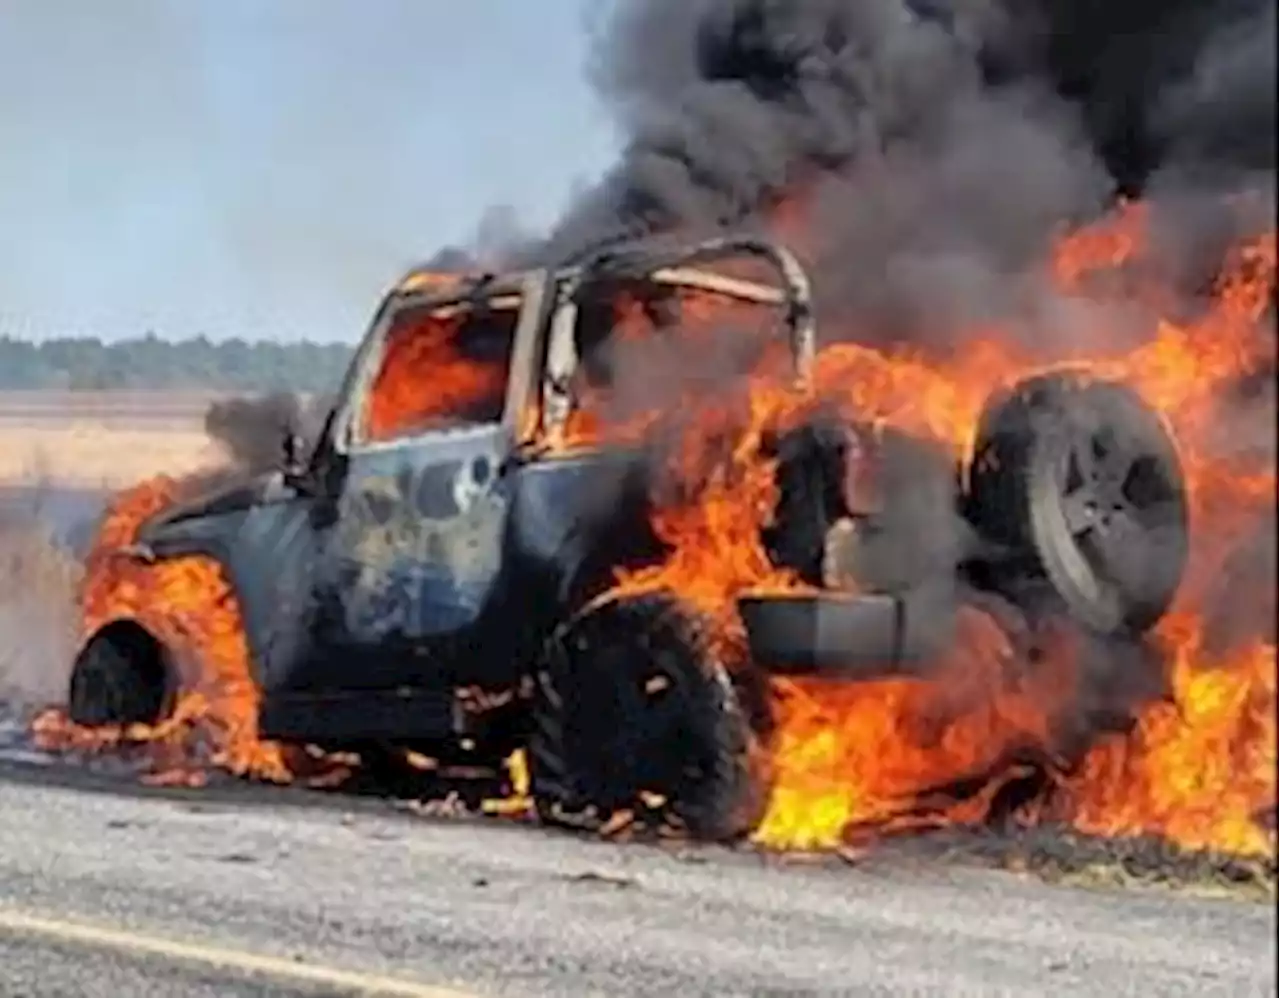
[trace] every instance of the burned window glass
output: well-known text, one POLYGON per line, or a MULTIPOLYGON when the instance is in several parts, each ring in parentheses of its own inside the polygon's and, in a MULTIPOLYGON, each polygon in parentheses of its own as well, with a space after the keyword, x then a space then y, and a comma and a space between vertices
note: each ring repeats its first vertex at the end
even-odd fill
POLYGON ((406 309, 395 317, 386 336, 383 357, 366 399, 363 423, 365 442, 382 442, 429 432, 498 422, 502 419, 519 308, 505 302, 502 308, 455 307, 406 309))

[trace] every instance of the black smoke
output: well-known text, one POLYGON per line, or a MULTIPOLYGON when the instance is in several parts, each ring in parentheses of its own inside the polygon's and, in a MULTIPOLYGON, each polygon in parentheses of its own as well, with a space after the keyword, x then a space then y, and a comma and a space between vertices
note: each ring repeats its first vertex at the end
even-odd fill
POLYGON ((308 397, 286 392, 214 401, 206 412, 204 422, 205 432, 225 449, 235 474, 253 475, 279 467, 283 461, 286 436, 293 435, 299 437, 304 455, 318 439, 331 399, 324 397, 308 397))
POLYGON ((728 0, 614 0, 605 6, 593 50, 591 80, 626 138, 617 163, 541 238, 516 233, 500 248, 489 224, 472 253, 450 246, 434 262, 452 267, 555 263, 615 239, 673 230, 695 235, 761 226, 780 199, 800 196, 808 207, 803 247, 826 311, 853 320, 861 339, 948 349, 975 323, 1011 319, 1028 344, 1054 349, 1100 325, 1041 285, 1034 268, 1063 225, 1095 218, 1122 197, 1143 196, 1152 206, 1159 238, 1153 254, 1191 294, 1217 273, 1225 246, 1274 221, 1276 202, 1276 7, 1270 0, 728 0))
MULTIPOLYGON (((1276 158, 1276 9, 1269 0, 1019 0, 623 0, 612 4, 596 46, 595 83, 629 138, 619 164, 560 222, 549 246, 568 248, 618 233, 741 223, 799 181, 908 163, 945 181, 960 167, 986 178, 992 199, 1012 173, 1034 174, 1044 179, 1005 190, 1006 215, 1090 210, 1118 191, 1137 194, 1162 170, 1185 169, 1231 184, 1253 170, 1274 177, 1276 158)), ((1018 249, 1016 238, 998 239, 997 250, 1018 249)), ((961 217, 953 225, 972 230, 974 220, 961 217)))

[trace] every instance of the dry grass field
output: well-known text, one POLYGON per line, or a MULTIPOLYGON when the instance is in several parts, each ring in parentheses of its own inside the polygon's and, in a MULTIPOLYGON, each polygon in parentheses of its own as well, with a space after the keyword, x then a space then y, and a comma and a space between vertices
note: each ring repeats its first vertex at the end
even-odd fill
POLYGON ((24 518, 8 519, 0 515, 0 701, 41 703, 58 699, 65 694, 67 678, 78 635, 75 589, 81 569, 71 554, 54 540, 46 524, 24 518))
POLYGON ((72 488, 121 488, 160 472, 186 473, 219 461, 222 451, 203 432, 203 416, 213 396, 197 394, 123 392, 66 393, 0 392, 0 486, 19 486, 40 484, 72 488))
MULTIPOLYGON (((160 472, 184 473, 219 461, 221 450, 203 431, 203 417, 213 397, 200 394, 122 392, 118 393, 0 392, 0 490, 106 490, 127 487, 160 472)), ((0 700, 43 702, 62 696, 78 628, 74 599, 79 566, 64 544, 55 539, 55 524, 21 502, 11 509, 0 504, 0 635, 24 634, 23 640, 0 641, 0 700)))

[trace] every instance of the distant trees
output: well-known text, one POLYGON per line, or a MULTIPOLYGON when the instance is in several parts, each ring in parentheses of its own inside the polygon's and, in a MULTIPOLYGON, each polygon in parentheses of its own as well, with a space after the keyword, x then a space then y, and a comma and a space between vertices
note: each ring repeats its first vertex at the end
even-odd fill
POLYGON ((205 336, 170 342, 150 333, 141 337, 107 343, 92 337, 59 338, 32 342, 0 335, 0 390, 29 389, 207 389, 252 392, 290 391, 303 392, 327 392, 337 387, 350 359, 352 347, 344 344, 252 342, 236 338, 214 342, 205 336))

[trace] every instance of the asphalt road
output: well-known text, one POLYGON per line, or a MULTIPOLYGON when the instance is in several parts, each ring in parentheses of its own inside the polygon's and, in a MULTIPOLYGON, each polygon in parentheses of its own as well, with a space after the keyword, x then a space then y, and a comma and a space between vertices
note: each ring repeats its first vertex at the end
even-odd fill
POLYGON ((1196 900, 1155 893, 1108 893, 1067 889, 988 870, 890 863, 794 865, 731 851, 606 843, 495 822, 432 820, 394 812, 384 804, 254 788, 199 794, 140 793, 121 783, 112 794, 68 784, 66 776, 3 762, 0 780, 0 993, 7 996, 316 995, 385 994, 440 998, 475 996, 910 994, 1265 995, 1276 991, 1276 913, 1272 906, 1245 902, 1196 900))

